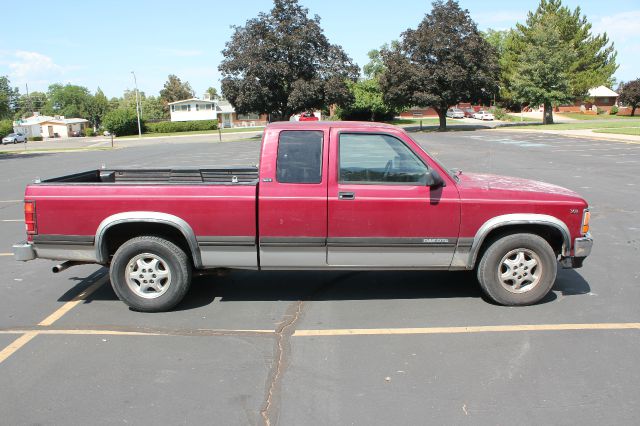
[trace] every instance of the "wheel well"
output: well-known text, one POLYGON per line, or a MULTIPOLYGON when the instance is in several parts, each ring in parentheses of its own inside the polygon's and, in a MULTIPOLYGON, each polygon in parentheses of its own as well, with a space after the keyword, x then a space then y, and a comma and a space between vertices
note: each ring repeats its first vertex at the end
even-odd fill
POLYGON ((186 238, 180 230, 170 225, 160 223, 138 222, 129 222, 115 225, 108 228, 103 237, 102 242, 102 250, 107 256, 108 261, 121 245, 130 239, 141 236, 154 236, 162 238, 172 242, 182 249, 188 256, 192 264, 194 263, 192 253, 188 242, 186 238))
POLYGON ((522 225, 508 225, 499 227, 490 231, 486 236, 478 252, 476 259, 476 263, 483 255, 486 250, 492 243, 505 236, 520 233, 527 233, 537 235, 546 240, 552 248, 556 256, 561 254, 564 242, 564 238, 561 231, 553 226, 539 224, 526 224, 522 225))

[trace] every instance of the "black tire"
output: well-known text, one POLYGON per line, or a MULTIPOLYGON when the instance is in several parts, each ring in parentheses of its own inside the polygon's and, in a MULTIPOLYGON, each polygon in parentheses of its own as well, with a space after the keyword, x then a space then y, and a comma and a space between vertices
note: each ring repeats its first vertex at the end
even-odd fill
POLYGON ((520 233, 505 236, 491 243, 483 255, 477 267, 477 278, 484 293, 493 301, 499 304, 509 306, 523 306, 537 303, 549 293, 555 281, 557 273, 557 261, 553 249, 546 240, 537 235, 532 234, 520 233))
POLYGON ((190 286, 192 270, 189 258, 183 250, 170 241, 154 236, 141 236, 129 240, 120 246, 112 258, 110 269, 110 278, 112 286, 119 299, 135 310, 146 312, 160 312, 169 310, 178 304, 185 296, 190 286), (137 275, 132 278, 127 278, 133 273, 137 275))

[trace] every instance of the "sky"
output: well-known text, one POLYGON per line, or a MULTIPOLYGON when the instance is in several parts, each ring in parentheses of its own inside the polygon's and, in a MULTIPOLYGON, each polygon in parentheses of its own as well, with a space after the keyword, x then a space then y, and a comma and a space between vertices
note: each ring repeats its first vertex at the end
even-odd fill
MULTIPOLYGON (((221 76, 217 69, 222 59, 221 52, 233 33, 232 25, 241 26, 260 12, 271 10, 272 0, 241 0, 234 2, 216 0, 154 1, 139 0, 83 1, 59 0, 55 2, 32 0, 27 3, 8 0, 4 7, 4 23, 0 43, 0 75, 6 75, 23 94, 27 83, 30 91, 44 91, 53 83, 69 83, 85 86, 94 92, 99 86, 108 97, 121 96, 125 90, 134 88, 133 71, 136 75, 139 89, 149 95, 158 95, 169 74, 175 74, 184 81, 188 81, 199 97, 210 85, 219 88, 221 76)), ((416 0, 404 2, 394 2, 375 0, 299 0, 314 15, 320 15, 323 30, 331 43, 340 45, 361 68, 368 61, 367 52, 399 37, 404 30, 415 27, 431 9, 431 1, 416 0)), ((619 68, 615 75, 619 82, 640 78, 640 0, 564 0, 564 4, 574 8, 579 5, 598 34, 606 31, 617 48, 619 68)), ((467 9, 480 29, 507 29, 526 19, 527 12, 536 8, 539 0, 459 0, 461 7, 467 9)))

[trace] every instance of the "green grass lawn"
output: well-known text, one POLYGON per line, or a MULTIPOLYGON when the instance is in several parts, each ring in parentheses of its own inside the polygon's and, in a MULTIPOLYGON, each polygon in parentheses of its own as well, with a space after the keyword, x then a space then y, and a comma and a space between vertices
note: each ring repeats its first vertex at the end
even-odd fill
POLYGON ((604 122, 593 121, 572 123, 565 123, 546 125, 541 124, 536 126, 529 125, 527 126, 512 126, 511 129, 524 128, 532 129, 532 128, 544 130, 572 130, 595 129, 602 129, 631 128, 640 128, 640 119, 636 119, 634 120, 624 120, 604 122))
MULTIPOLYGON (((420 125, 421 121, 424 126, 433 125, 439 125, 439 118, 425 118, 421 119, 396 119, 385 122, 394 125, 420 125)), ((455 120, 447 118, 447 122, 451 122, 455 120)))
POLYGON ((528 117, 521 117, 518 115, 507 114, 502 120, 502 121, 515 122, 513 123, 522 122, 541 122, 541 119, 539 119, 528 117))
MULTIPOLYGON (((141 136, 144 138, 149 138, 161 136, 173 136, 186 135, 209 134, 218 134, 218 130, 207 130, 203 131, 192 131, 180 132, 158 133, 145 133, 141 136)), ((228 128, 220 130, 223 133, 237 133, 256 132, 260 132, 264 130, 264 127, 248 127, 246 128, 228 128)), ((119 139, 127 139, 138 138, 138 135, 131 135, 129 136, 123 136, 117 138, 119 139)))
POLYGON ((594 130, 594 133, 599 133, 618 134, 638 136, 640 136, 640 126, 638 127, 632 127, 612 129, 606 129, 594 130))
POLYGON ((615 120, 622 119, 620 120, 639 118, 637 117, 623 116, 603 114, 595 115, 581 114, 583 113, 568 112, 570 113, 553 113, 559 117, 564 117, 579 120, 589 121, 598 120, 615 120))

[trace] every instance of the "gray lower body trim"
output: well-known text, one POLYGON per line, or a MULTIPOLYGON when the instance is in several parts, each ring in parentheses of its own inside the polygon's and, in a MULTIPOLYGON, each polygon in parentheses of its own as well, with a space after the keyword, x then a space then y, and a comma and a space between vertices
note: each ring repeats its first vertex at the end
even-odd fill
POLYGON ((257 251, 255 241, 255 236, 202 236, 197 238, 197 241, 201 256, 203 268, 225 268, 254 269, 258 268, 258 262, 257 251))
POLYGON ((96 252, 93 244, 76 244, 66 242, 62 243, 45 243, 33 244, 33 248, 38 258, 57 260, 64 260, 79 261, 93 263, 99 263, 96 257, 96 252))
POLYGON ((260 263, 261 269, 323 269, 327 268, 327 248, 323 246, 319 246, 315 247, 311 246, 307 247, 297 246, 260 246, 260 263))
POLYGON ((203 268, 226 268, 249 269, 256 269, 258 266, 257 250, 255 245, 247 246, 219 246, 200 246, 200 250, 203 268))

